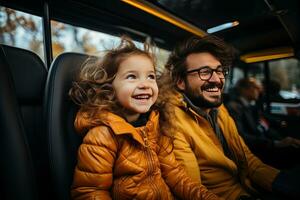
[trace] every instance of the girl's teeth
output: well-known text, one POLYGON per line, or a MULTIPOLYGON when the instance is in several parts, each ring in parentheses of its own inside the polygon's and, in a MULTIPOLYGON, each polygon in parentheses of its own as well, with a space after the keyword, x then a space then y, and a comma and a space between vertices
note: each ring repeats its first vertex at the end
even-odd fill
POLYGON ((137 95, 139 96, 135 96, 135 98, 140 99, 145 99, 149 98, 149 95, 137 95))

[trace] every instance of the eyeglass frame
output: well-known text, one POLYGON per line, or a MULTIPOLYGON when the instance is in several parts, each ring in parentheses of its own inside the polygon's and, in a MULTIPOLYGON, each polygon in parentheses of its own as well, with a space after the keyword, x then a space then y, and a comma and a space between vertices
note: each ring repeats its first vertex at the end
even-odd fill
POLYGON ((193 70, 186 71, 186 74, 190 74, 196 72, 197 72, 197 73, 199 77, 202 81, 206 81, 210 80, 214 72, 216 72, 216 73, 220 79, 225 79, 227 75, 228 77, 229 71, 229 67, 227 67, 219 65, 216 69, 213 69, 208 66, 202 66, 196 69, 191 69, 193 70), (201 70, 203 69, 209 69, 211 72, 209 78, 205 79, 201 78, 200 71, 201 70), (221 72, 223 75, 223 77, 220 77, 218 73, 219 72, 221 72), (219 70, 222 69, 222 72, 217 70, 219 70))

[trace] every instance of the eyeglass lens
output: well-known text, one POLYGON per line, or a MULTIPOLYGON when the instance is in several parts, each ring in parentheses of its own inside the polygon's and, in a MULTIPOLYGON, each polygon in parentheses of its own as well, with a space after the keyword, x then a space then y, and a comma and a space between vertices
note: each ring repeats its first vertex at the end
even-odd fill
POLYGON ((216 69, 212 69, 208 67, 204 67, 206 68, 199 69, 198 72, 199 76, 201 80, 208 80, 212 77, 213 73, 213 72, 217 72, 216 73, 220 79, 224 79, 225 77, 228 73, 228 69, 223 67, 219 67, 216 69))

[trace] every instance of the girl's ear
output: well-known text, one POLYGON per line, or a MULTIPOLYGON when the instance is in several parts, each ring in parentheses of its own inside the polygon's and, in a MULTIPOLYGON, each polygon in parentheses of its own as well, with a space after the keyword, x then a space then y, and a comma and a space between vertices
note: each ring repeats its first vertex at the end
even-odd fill
POLYGON ((182 79, 177 80, 177 84, 176 82, 178 88, 181 90, 185 90, 185 81, 182 79))

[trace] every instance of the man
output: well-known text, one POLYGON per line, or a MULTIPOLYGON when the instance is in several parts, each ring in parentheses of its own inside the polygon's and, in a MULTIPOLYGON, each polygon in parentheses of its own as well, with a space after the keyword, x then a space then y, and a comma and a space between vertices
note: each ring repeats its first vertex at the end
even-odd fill
POLYGON ((260 113, 260 111, 255 104, 258 99, 260 94, 262 90, 261 86, 255 79, 251 77, 252 78, 243 78, 239 80, 236 84, 237 97, 228 102, 227 107, 229 112, 235 121, 239 133, 243 138, 251 150, 259 157, 266 162, 274 166, 282 168, 294 164, 299 163, 299 159, 292 159, 297 153, 299 156, 299 150, 296 149, 300 147, 300 140, 290 137, 281 137, 280 133, 274 129, 270 127, 268 122, 266 118, 260 113))
MULTIPOLYGON (((239 135, 234 122, 222 104, 222 94, 224 87, 225 81, 233 56, 232 50, 221 40, 215 37, 208 36, 203 38, 192 37, 177 46, 171 54, 166 65, 167 72, 163 75, 171 80, 171 89, 164 89, 166 84, 162 85, 160 91, 165 99, 163 100, 166 112, 162 117, 175 127, 174 140, 174 151, 178 160, 182 162, 188 172, 193 179, 200 182, 213 192, 219 196, 229 200, 242 199, 250 199, 257 195, 257 190, 253 188, 253 183, 268 191, 272 191, 272 184, 280 171, 264 164, 252 154, 239 135)), ((165 129, 163 125, 161 129, 167 133, 170 129, 165 129)))

